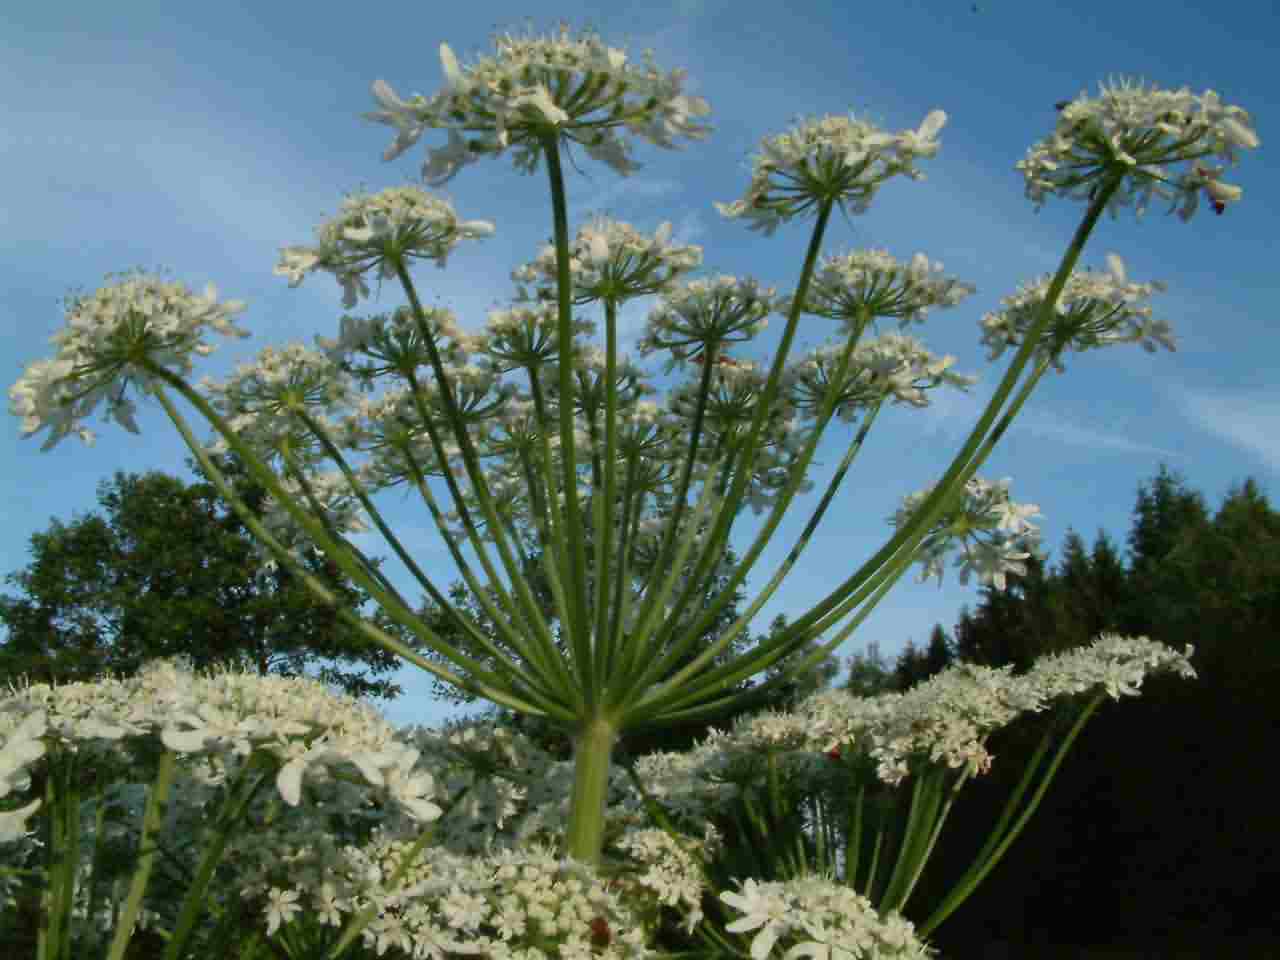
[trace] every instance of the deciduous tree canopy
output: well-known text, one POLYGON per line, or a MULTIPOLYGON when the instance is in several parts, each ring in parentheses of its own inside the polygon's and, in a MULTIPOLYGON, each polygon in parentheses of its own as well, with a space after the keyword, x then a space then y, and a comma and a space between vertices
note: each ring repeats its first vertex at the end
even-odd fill
MULTIPOLYGON (((313 675, 355 697, 395 698, 401 691, 397 684, 375 676, 397 669, 398 659, 354 632, 283 569, 267 570, 243 524, 207 482, 190 484, 156 471, 141 475, 119 473, 98 487, 99 512, 76 517, 68 523, 54 518, 48 530, 31 536, 31 564, 5 578, 21 594, 0 596, 0 621, 7 632, 0 640, 0 683, 25 676, 34 682, 72 682, 107 673, 129 677, 150 658, 187 655, 196 669, 223 664, 266 674, 303 675, 309 665, 320 667, 313 675)), ((368 597, 315 549, 303 549, 304 566, 349 605, 361 606, 368 597)), ((256 513, 265 498, 225 456, 217 463, 256 513)), ((374 621, 407 643, 405 633, 379 613, 374 621)))

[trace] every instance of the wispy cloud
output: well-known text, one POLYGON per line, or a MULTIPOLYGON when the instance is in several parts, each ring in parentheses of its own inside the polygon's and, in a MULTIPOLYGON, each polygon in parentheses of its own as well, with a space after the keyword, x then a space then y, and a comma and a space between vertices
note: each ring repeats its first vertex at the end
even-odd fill
POLYGON ((1185 415, 1203 429, 1235 447, 1245 450, 1262 460, 1271 470, 1280 472, 1280 398, 1255 394, 1214 394, 1184 390, 1176 397, 1185 415))
POLYGON ((623 218, 622 210, 634 216, 638 209, 652 207, 652 201, 672 196, 683 189, 682 185, 673 180, 640 176, 622 177, 595 164, 596 169, 586 171, 591 178, 573 176, 574 181, 588 186, 569 190, 569 213, 571 220, 578 221, 595 212, 623 218))
MULTIPOLYGON (((1182 459, 1185 453, 1142 442, 1122 433, 1074 423, 1057 414, 1052 415, 1028 406, 1019 413, 1010 429, 1010 434, 1027 435, 1051 442, 1131 454, 1156 455, 1174 459, 1182 459)), ((920 412, 929 432, 935 434, 954 431, 958 423, 967 427, 977 422, 989 398, 986 394, 964 393, 954 390, 936 390, 931 393, 931 406, 920 412)))
POLYGON ((1018 430, 1046 440, 1094 449, 1104 449, 1122 453, 1153 455, 1181 459, 1185 453, 1141 442, 1119 432, 1103 430, 1070 422, 1057 415, 1053 416, 1034 410, 1025 410, 1015 421, 1011 430, 1018 430))

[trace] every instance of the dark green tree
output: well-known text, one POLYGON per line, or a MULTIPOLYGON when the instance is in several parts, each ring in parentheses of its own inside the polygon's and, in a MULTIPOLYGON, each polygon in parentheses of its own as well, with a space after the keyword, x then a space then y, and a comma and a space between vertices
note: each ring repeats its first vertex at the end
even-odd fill
POLYGON ((1152 621, 1183 620, 1196 616, 1189 595, 1172 595, 1157 589, 1158 567, 1196 531, 1205 529, 1210 521, 1202 494, 1188 490, 1182 477, 1161 463, 1157 476, 1148 484, 1140 485, 1136 501, 1134 522, 1127 538, 1134 601, 1124 616, 1124 633, 1141 633, 1152 621), (1155 610, 1152 603, 1161 604, 1165 609, 1155 610))
POLYGON ((930 636, 929 644, 925 652, 923 664, 925 669, 924 680, 943 671, 955 661, 955 652, 954 645, 944 628, 939 624, 935 624, 930 636))
POLYGON ((941 624, 935 624, 927 647, 921 650, 910 639, 896 661, 891 675, 893 689, 903 692, 939 673, 956 660, 956 653, 954 645, 941 624))
POLYGON ((1059 647, 1055 642, 1054 618, 1044 558, 1034 554, 1025 561, 1026 574, 1008 573, 1006 590, 984 585, 978 609, 971 613, 963 606, 954 634, 956 658, 965 662, 992 667, 1014 664, 1016 673, 1024 671, 1040 656, 1059 647))
MULTIPOLYGON (((834 656, 829 656, 780 685, 758 709, 789 709, 808 697, 829 688, 840 671, 840 660, 834 656)), ((767 682, 810 656, 820 643, 811 640, 804 646, 766 670, 761 678, 762 682, 767 682)), ((771 623, 767 636, 773 636, 786 629, 788 621, 784 614, 778 614, 771 623)))
POLYGON ((841 688, 859 697, 871 697, 893 689, 893 677, 894 667, 882 654, 877 641, 872 641, 865 650, 851 656, 848 662, 849 673, 841 688))
MULTIPOLYGON (((226 508, 211 483, 192 484, 153 470, 144 475, 119 473, 98 487, 99 512, 76 517, 69 524, 54 520, 48 530, 31 536, 31 564, 5 579, 22 593, 1 598, 0 681, 75 682, 102 675, 131 676, 149 659, 185 655, 197 671, 219 664, 266 674, 300 676, 316 665, 318 678, 352 696, 392 699, 402 691, 398 684, 369 676, 397 670, 398 659, 350 629, 283 568, 267 569, 240 518, 226 508)), ((322 553, 301 545, 302 564, 346 604, 360 607, 369 600, 322 553)), ((218 463, 254 511, 260 513, 265 497, 231 458, 223 455, 218 463)), ((374 621, 409 644, 404 632, 378 611, 374 621)))

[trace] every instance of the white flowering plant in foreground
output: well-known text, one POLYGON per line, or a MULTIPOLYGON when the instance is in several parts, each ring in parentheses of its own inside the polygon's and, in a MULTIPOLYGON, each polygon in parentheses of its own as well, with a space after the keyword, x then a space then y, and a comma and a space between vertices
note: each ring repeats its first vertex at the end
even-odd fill
POLYGON ((1091 648, 1042 662, 1024 676, 960 665, 907 693, 866 699, 820 694, 790 713, 754 715, 685 753, 615 763, 619 733, 714 716, 746 705, 838 648, 912 563, 940 579, 946 557, 998 588, 1038 546, 1037 509, 975 475, 1045 372, 1067 354, 1127 342, 1173 347, 1171 332, 1145 302, 1161 285, 1133 283, 1115 254, 1104 272, 1076 271, 1101 212, 1163 196, 1189 221, 1203 190, 1219 214, 1242 197, 1205 159, 1259 146, 1248 114, 1216 96, 1119 83, 1062 105, 1055 129, 1017 165, 1037 206, 1053 195, 1085 201, 1086 211, 1055 274, 1026 284, 980 324, 991 353, 1015 352, 985 411, 942 477, 895 512, 891 539, 809 612, 743 654, 734 645, 807 547, 885 403, 927 407, 931 390, 973 383, 903 330, 975 292, 919 252, 902 261, 881 249, 822 255, 831 211, 865 213, 882 184, 938 154, 943 111, 896 135, 853 117, 816 117, 763 141, 744 197, 717 209, 769 235, 794 220, 813 220, 806 256, 790 292, 725 273, 694 277, 702 249, 599 217, 570 232, 560 150, 576 144, 623 175, 635 169, 628 134, 665 148, 706 135, 707 103, 683 92, 683 76, 566 29, 549 37, 498 37, 495 53, 466 67, 442 44, 445 90, 404 100, 378 80, 372 119, 397 129, 389 160, 433 129, 447 130, 447 145, 429 152, 423 179, 437 186, 487 155, 512 151, 518 170, 548 176, 554 241, 511 274, 518 293, 481 328, 465 328, 447 308, 424 308, 408 267, 417 258, 444 266, 459 244, 495 230, 414 185, 348 197, 310 245, 284 247, 275 271, 296 286, 318 270, 334 275, 349 310, 370 295, 369 278, 400 283, 408 303, 385 315, 341 317, 337 338, 267 350, 220 382, 189 383, 193 356, 212 352, 208 335, 247 336, 234 322, 246 305, 139 273, 72 300, 52 358, 30 364, 9 394, 26 432, 94 439, 84 421, 106 400, 106 417, 135 432, 133 392, 156 399, 272 563, 284 565, 328 605, 336 599, 297 562, 301 545, 317 546, 438 658, 427 658, 348 609, 337 613, 366 637, 465 692, 557 725, 573 740, 572 760, 559 763, 500 726, 394 731, 368 710, 307 681, 190 672, 163 661, 126 680, 15 688, 0 701, 0 872, 7 910, 33 912, 39 958, 124 957, 144 930, 163 957, 626 956, 674 951, 764 957, 924 957, 929 933, 972 891, 1024 827, 1085 720, 1106 696, 1132 695, 1153 670, 1193 676, 1188 657, 1144 638, 1100 637, 1091 648), (947 899, 915 925, 903 913, 960 786, 990 768, 986 737, 1024 712, 1048 709, 1055 719, 988 844, 947 899), (690 660, 803 490, 819 443, 834 421, 858 428, 794 546, 741 616, 690 660), (422 499, 491 632, 458 608, 397 540, 372 498, 401 483, 422 499), (456 645, 434 631, 346 535, 374 527, 466 643, 456 645), (232 452, 270 495, 261 520, 240 501, 210 455, 232 452), (618 309, 636 296, 657 296, 636 360, 618 354, 618 309), (723 569, 735 522, 747 505, 764 520, 734 567, 723 569), (792 357, 801 316, 834 321, 831 343, 792 357), (784 318, 780 344, 761 366, 742 354, 775 314, 784 318), (677 381, 662 402, 641 361, 656 354, 677 381), (787 658, 788 669, 746 695, 734 686, 787 658), (213 425, 212 441, 198 442, 178 397, 213 425), (551 598, 535 596, 535 570, 551 598))

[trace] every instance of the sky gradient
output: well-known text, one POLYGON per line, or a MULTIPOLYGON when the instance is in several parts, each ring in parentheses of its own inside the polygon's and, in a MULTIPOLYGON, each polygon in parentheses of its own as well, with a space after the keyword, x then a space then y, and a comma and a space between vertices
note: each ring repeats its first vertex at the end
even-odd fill
MULTIPOLYGON (((874 246, 904 261, 920 250, 978 293, 907 331, 980 380, 968 393, 934 390, 929 409, 885 408, 806 555, 755 623, 802 614, 884 543, 901 496, 932 484, 964 443, 1012 355, 988 363, 977 323, 1020 285, 1055 269, 1086 206, 1054 197, 1037 214, 1013 165, 1055 126, 1054 105, 1121 73, 1169 88, 1212 89, 1249 112, 1261 143, 1224 177, 1245 193, 1221 218, 1205 205, 1185 224, 1158 198, 1140 221, 1131 209, 1099 221, 1080 264, 1102 270, 1106 253, 1120 253, 1132 280, 1169 285, 1150 304, 1174 329, 1178 351, 1148 354, 1135 344, 1067 356, 1065 374, 1049 373, 978 475, 1013 478, 1012 498, 1041 505, 1041 534, 1054 562, 1069 527, 1091 542, 1101 527, 1122 546, 1138 488, 1165 462, 1216 508, 1229 488, 1252 475, 1273 498, 1280 469, 1280 403, 1274 225, 1280 212, 1280 171, 1270 123, 1280 99, 1271 45, 1280 33, 1280 12, 1268 1, 1234 3, 1225 22, 1212 5, 1139 0, 1119 5, 915 0, 877 6, 677 0, 627 9, 614 4, 567 2, 528 22, 528 5, 383 3, 359 16, 315 14, 315 4, 162 4, 136 1, 118 9, 95 4, 29 5, 0 15, 0 84, 16 94, 0 104, 0 337, 10 385, 28 362, 52 355, 47 339, 63 325, 63 297, 137 266, 250 305, 237 321, 253 338, 225 341, 194 373, 221 378, 266 346, 336 335, 342 290, 329 274, 314 274, 295 290, 272 272, 281 246, 308 243, 349 192, 417 183, 427 147, 445 143, 438 130, 391 163, 380 160, 393 132, 358 116, 376 108, 369 87, 381 77, 403 96, 434 94, 444 84, 437 48, 445 40, 465 65, 490 50, 493 31, 591 26, 634 57, 650 47, 660 68, 688 70, 687 90, 709 101, 713 135, 671 153, 638 141, 639 172, 626 179, 575 150, 581 175, 566 163, 571 232, 597 211, 650 231, 670 219, 677 240, 704 246, 703 274, 752 276, 787 293, 797 280, 812 221, 793 222, 769 239, 717 214, 712 204, 740 198, 759 139, 784 131, 800 116, 853 113, 894 133, 917 126, 935 107, 948 113, 937 157, 916 163, 927 180, 892 179, 862 216, 832 218, 824 254, 874 246)), ((13 416, 0 436, 0 575, 26 567, 31 534, 97 508, 96 487, 115 473, 160 470, 191 480, 182 440, 154 401, 139 399, 141 436, 95 421, 95 447, 71 437, 46 454, 13 416)), ((447 306, 471 329, 514 294, 509 271, 534 257, 552 229, 545 174, 521 175, 506 156, 469 166, 440 190, 463 218, 492 220, 494 236, 458 247, 444 270, 421 264, 413 273, 422 301, 447 306)), ((978 599, 977 581, 917 584, 913 568, 839 652, 845 658, 875 640, 889 657, 978 599)), ((457 578, 424 509, 390 492, 378 499, 406 546, 443 587, 457 578)), ((842 453, 847 427, 822 444, 814 494, 790 511, 747 585, 759 589, 791 546, 842 453)), ((397 675, 407 694, 384 709, 393 723, 436 723, 458 711, 431 698, 429 678, 412 667, 397 675)), ((622 311, 624 348, 639 336, 650 301, 634 301, 622 311)), ((824 343, 835 323, 804 317, 797 348, 824 343)), ((384 313, 405 302, 396 285, 351 312, 384 313)), ((769 333, 743 355, 764 360, 783 322, 773 316, 769 333)), ((390 556, 377 534, 355 538, 368 554, 390 556)), ((383 568, 415 599, 408 575, 391 559, 383 568)), ((743 522, 735 546, 755 529, 743 522)))

